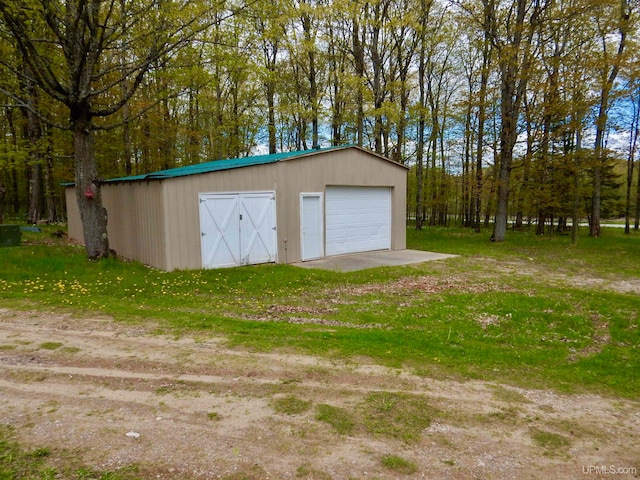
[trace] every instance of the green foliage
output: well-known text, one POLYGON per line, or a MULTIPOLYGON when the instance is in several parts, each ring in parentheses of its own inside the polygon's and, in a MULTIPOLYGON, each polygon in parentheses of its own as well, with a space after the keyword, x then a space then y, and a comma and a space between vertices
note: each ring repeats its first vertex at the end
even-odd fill
MULTIPOLYGON (((29 0, 3 1, 0 16, 2 28, 0 83, 5 107, 0 114, 0 132, 5 141, 0 152, 0 182, 8 191, 3 203, 8 215, 24 218, 32 193, 44 190, 50 199, 40 217, 65 217, 58 182, 74 180, 73 143, 68 134, 41 122, 38 129, 28 129, 26 104, 32 104, 55 125, 67 126, 70 112, 59 103, 85 97, 99 115, 91 116, 101 130, 95 139, 98 176, 107 178, 135 174, 218 159, 248 155, 271 141, 277 150, 292 150, 312 146, 314 124, 318 124, 323 144, 358 143, 409 165, 415 165, 417 136, 425 137, 422 206, 430 224, 448 224, 452 215, 469 214, 477 180, 474 159, 477 155, 478 104, 487 104, 485 132, 481 144, 496 146, 501 95, 489 81, 485 98, 480 98, 481 68, 485 35, 482 3, 466 1, 449 3, 406 0, 380 5, 376 2, 285 2, 255 1, 226 3, 127 1, 110 3, 89 1, 90 8, 100 12, 94 25, 85 25, 93 16, 73 18, 73 12, 82 12, 78 0, 69 1, 68 11, 47 3, 33 9, 29 0), (31 57, 31 67, 43 70, 27 76, 18 37, 31 57), (32 167, 45 160, 51 180, 31 175, 32 167), (420 119, 427 113, 431 127, 418 134, 420 119), (69 79, 93 79, 92 85, 82 85, 69 79), (420 52, 425 52, 422 67, 418 67, 420 52), (70 95, 58 90, 77 87, 70 95), (92 68, 94 55, 101 68, 92 68), (67 32, 83 34, 65 38, 67 32), (144 81, 137 75, 146 70, 144 81)), ((542 209, 546 215, 568 215, 574 202, 573 176, 579 172, 578 194, 583 216, 593 193, 593 147, 575 145, 583 129, 594 129, 598 97, 609 69, 620 15, 618 3, 588 0, 577 5, 546 2, 535 22, 524 22, 522 40, 539 36, 558 46, 555 55, 543 48, 531 50, 530 65, 508 81, 526 81, 526 112, 522 114, 528 152, 514 160, 513 207, 534 219, 542 209)), ((617 172, 605 165, 602 214, 620 214, 624 190, 617 172)), ((496 178, 485 160, 482 170, 482 216, 494 214, 496 178)), ((506 38, 520 38, 508 30, 517 16, 508 14, 513 5, 495 3, 496 35, 506 38)), ((494 41, 486 71, 488 78, 499 77, 500 60, 516 59, 502 42, 494 41)), ((621 76, 634 77, 633 56, 626 53, 619 64, 621 76)), ((416 212, 416 175, 410 171, 408 210, 416 212)), ((631 90, 616 89, 616 101, 630 101, 631 90)), ((634 43, 637 32, 629 31, 629 42, 634 43)))

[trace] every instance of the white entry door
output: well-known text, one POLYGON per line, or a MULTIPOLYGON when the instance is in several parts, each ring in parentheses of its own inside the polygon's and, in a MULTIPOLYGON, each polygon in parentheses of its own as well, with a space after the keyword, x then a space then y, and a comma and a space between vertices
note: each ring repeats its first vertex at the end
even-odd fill
POLYGON ((326 252, 327 256, 387 249, 391 249, 391 191, 389 187, 360 187, 335 186, 326 188, 326 252))
POLYGON ((204 193, 199 196, 200 208, 201 242, 203 268, 216 268, 252 264, 273 262, 277 261, 277 239, 275 209, 275 192, 245 192, 247 193, 214 194, 204 193))
POLYGON ((324 255, 323 209, 323 193, 300 193, 301 223, 301 257, 302 261, 322 258, 324 255))

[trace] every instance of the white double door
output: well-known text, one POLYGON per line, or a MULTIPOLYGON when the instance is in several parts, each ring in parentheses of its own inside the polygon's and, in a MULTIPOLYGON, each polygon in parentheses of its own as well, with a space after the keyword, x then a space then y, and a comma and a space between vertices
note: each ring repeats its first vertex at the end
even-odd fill
POLYGON ((217 268, 253 264, 277 262, 277 245, 275 192, 243 192, 241 193, 199 193, 201 237, 203 268, 217 268))

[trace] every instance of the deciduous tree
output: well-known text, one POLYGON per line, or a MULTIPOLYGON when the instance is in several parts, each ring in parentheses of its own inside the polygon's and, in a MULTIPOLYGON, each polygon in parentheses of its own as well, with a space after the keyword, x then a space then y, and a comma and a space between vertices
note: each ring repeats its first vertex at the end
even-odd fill
POLYGON ((28 68, 15 72, 69 109, 68 123, 60 125, 73 133, 76 190, 83 225, 85 246, 89 258, 108 257, 107 215, 102 204, 100 185, 102 180, 97 168, 93 132, 106 126, 101 121, 119 111, 130 99, 140 86, 145 75, 152 68, 165 67, 174 52, 191 42, 208 25, 207 9, 213 6, 187 0, 0 0, 0 21, 10 33, 28 68))

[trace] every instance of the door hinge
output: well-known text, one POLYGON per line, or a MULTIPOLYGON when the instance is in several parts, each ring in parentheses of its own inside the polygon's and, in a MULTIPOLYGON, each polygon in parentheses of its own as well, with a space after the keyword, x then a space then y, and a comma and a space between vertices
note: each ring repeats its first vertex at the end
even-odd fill
POLYGON ((206 233, 205 232, 201 232, 201 237, 206 236, 206 233))

